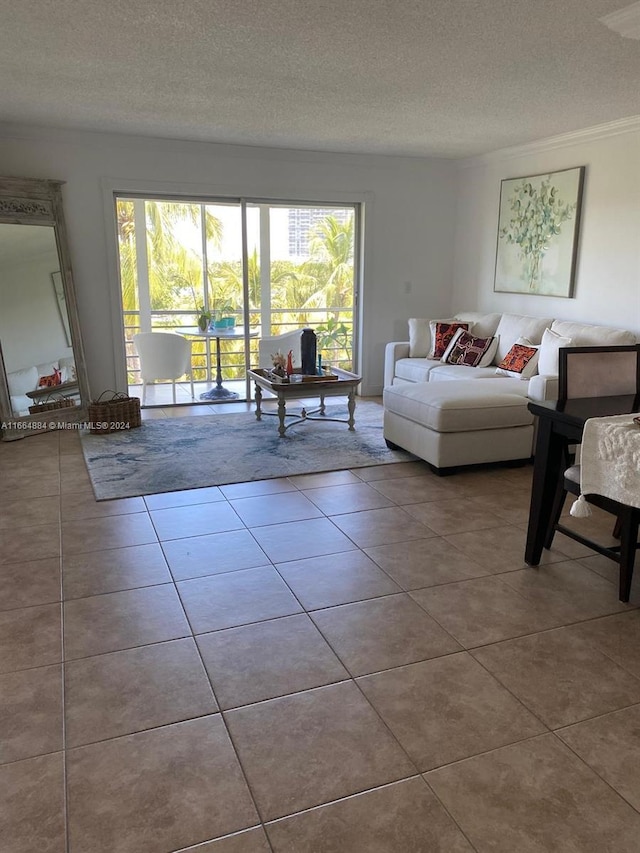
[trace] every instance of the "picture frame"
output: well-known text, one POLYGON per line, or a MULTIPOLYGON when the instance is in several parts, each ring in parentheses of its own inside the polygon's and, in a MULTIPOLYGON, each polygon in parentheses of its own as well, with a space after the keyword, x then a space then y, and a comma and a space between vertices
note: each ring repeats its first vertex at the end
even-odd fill
POLYGON ((574 289, 585 167, 581 166, 557 171, 501 180, 494 282, 494 292, 504 292, 572 298, 574 289))

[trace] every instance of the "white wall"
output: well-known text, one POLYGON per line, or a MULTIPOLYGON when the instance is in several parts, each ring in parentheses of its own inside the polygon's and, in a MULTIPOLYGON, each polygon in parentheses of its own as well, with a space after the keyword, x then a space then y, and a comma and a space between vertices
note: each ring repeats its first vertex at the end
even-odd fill
POLYGON ((92 395, 116 386, 117 364, 122 349, 113 343, 111 290, 115 287, 112 213, 105 201, 109 190, 165 192, 327 201, 364 201, 366 206, 362 354, 363 393, 373 394, 381 392, 385 342, 406 337, 408 316, 442 316, 450 312, 455 205, 455 164, 451 161, 375 156, 361 156, 264 149, 111 135, 0 126, 0 175, 64 179, 63 196, 80 317, 92 395))
POLYGON ((640 334, 640 121, 619 122, 619 132, 612 135, 602 128, 563 138, 494 154, 461 164, 458 177, 456 231, 454 254, 453 308, 516 313, 576 320, 626 328, 640 334), (586 166, 576 283, 573 298, 568 299, 524 294, 493 293, 493 287, 500 183, 502 179, 537 174, 582 165, 586 166))

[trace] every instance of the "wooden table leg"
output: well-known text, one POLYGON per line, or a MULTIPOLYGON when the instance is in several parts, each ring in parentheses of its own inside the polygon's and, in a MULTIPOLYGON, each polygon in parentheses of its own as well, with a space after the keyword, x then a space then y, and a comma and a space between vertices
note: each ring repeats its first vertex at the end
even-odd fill
POLYGON ((350 431, 354 431, 354 427, 355 421, 354 414, 356 405, 355 392, 352 388, 348 396, 348 411, 349 415, 348 424, 348 428, 350 431))
POLYGON ((279 434, 282 438, 285 434, 286 429, 285 425, 286 405, 284 395, 278 393, 278 404, 279 430, 279 434))
POLYGON ((563 475, 562 467, 566 439, 553 431, 551 419, 540 417, 538 423, 538 431, 536 445, 529 519, 525 552, 525 562, 531 566, 537 566, 540 562, 545 540, 553 509, 554 499, 559 478, 563 475))
POLYGON ((261 419, 261 410, 262 392, 260 386, 255 382, 255 390, 256 414, 256 418, 259 422, 261 419))

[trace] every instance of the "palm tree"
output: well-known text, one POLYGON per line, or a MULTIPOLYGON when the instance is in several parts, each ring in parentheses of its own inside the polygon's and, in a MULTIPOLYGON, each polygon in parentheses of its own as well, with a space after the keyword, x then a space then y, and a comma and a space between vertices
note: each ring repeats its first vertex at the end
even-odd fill
MULTIPOLYGON (((177 227, 188 223, 197 228, 201 221, 201 204, 144 200, 148 265, 147 272, 152 310, 185 308, 187 313, 195 312, 203 301, 202 261, 200 254, 185 246, 177 227)), ((137 268, 137 240, 143 236, 135 233, 135 206, 132 200, 118 199, 116 207, 117 228, 119 247, 121 295, 125 322, 125 334, 128 356, 134 356, 132 336, 139 328, 139 298, 137 268)), ((205 205, 204 216, 206 238, 219 247, 222 239, 222 224, 205 205)), ((181 319, 176 316, 172 321, 179 326, 181 319)), ((136 381, 135 373, 130 373, 130 382, 136 381)), ((166 319, 164 325, 171 324, 172 320, 166 319)))
POLYGON ((134 213, 133 201, 118 200, 116 207, 117 230, 119 249, 121 296, 124 312, 133 312, 139 309, 138 299, 134 213))
MULTIPOLYGON (((318 288, 309 299, 309 305, 315 307, 339 308, 352 306, 353 290, 354 226, 353 214, 342 223, 333 215, 327 215, 315 228, 310 240, 310 260, 303 265, 306 272, 317 280, 318 288)), ((334 316, 337 321, 339 312, 334 312, 334 316)))
MULTIPOLYGON (((194 287, 202 293, 202 262, 199 254, 185 247, 176 232, 176 226, 189 222, 195 227, 200 224, 201 204, 145 200, 145 219, 149 264, 148 274, 152 307, 158 309, 175 307, 176 297, 181 297, 187 281, 189 288, 194 287)), ((120 255, 120 272, 123 307, 125 311, 138 311, 136 256, 136 239, 133 200, 117 200, 117 220, 120 255)), ((205 205, 205 228, 207 240, 217 246, 221 245, 223 225, 205 205)))
MULTIPOLYGON (((243 293, 242 265, 240 261, 224 261, 209 265, 209 282, 214 284, 215 304, 228 302, 236 306, 242 305, 243 293)), ((279 303, 278 294, 289 294, 289 286, 294 286, 303 278, 294 265, 287 261, 274 261, 271 265, 270 277, 272 286, 271 301, 272 307, 277 307, 279 303)), ((261 268, 257 248, 248 256, 248 267, 249 311, 259 311, 261 303, 261 268)), ((283 308, 298 302, 286 302, 289 295, 285 295, 283 308)), ((269 330, 269 335, 274 332, 269 330)))

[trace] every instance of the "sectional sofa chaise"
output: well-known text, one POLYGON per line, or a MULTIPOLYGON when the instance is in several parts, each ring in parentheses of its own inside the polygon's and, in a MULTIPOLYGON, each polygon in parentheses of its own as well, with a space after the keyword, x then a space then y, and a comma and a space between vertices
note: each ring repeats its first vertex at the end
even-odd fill
POLYGON ((403 448, 425 460, 440 473, 464 465, 528 459, 532 455, 534 431, 533 417, 527 407, 529 400, 556 400, 558 391, 558 349, 569 346, 608 346, 636 344, 638 337, 631 331, 568 321, 512 314, 483 314, 475 312, 462 312, 449 319, 436 322, 418 318, 409 320, 409 341, 387 343, 385 352, 384 401, 384 436, 389 446, 403 448))

